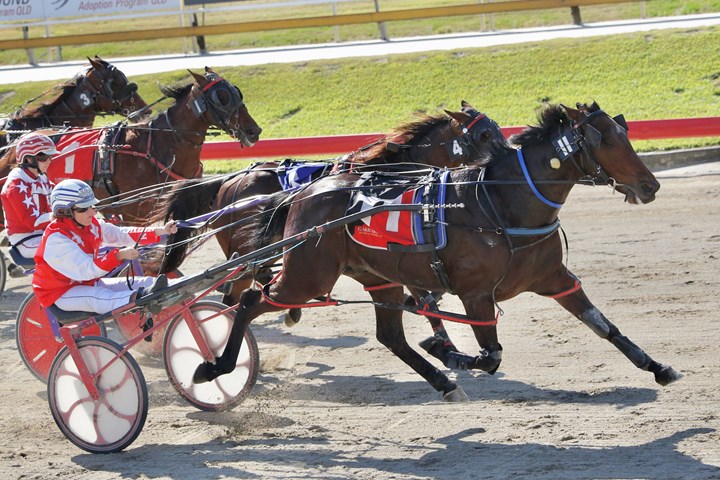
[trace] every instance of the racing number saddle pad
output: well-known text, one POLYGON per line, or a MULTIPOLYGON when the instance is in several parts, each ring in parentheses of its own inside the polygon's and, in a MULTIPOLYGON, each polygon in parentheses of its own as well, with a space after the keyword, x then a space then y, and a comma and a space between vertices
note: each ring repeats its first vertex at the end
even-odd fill
POLYGON ((437 171, 420 179, 381 174, 374 172, 363 175, 356 185, 350 199, 346 214, 354 214, 382 205, 421 204, 440 205, 441 207, 429 209, 430 217, 424 218, 423 212, 403 211, 386 211, 362 218, 361 222, 346 226, 346 231, 355 242, 366 247, 383 250, 417 252, 445 248, 447 241, 444 223, 444 210, 441 206, 445 202, 446 184, 449 171, 437 171))

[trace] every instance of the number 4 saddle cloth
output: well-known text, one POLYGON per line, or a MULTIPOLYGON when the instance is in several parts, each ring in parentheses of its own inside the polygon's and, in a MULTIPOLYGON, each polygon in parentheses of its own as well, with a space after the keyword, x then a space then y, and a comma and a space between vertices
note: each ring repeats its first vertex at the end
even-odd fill
POLYGON ((346 225, 346 230, 354 242, 369 248, 401 252, 423 252, 445 248, 447 241, 444 217, 444 208, 448 170, 433 170, 428 176, 418 178, 374 172, 364 174, 354 187, 346 214, 353 214, 365 211, 371 208, 384 205, 421 204, 430 206, 419 212, 406 210, 398 211, 388 210, 364 218, 358 223, 346 225))

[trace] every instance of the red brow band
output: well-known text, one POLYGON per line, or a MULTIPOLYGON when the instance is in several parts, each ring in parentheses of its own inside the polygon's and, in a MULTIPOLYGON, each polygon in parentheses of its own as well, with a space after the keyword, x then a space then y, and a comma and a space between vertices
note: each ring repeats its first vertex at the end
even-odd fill
POLYGON ((478 121, 483 118, 485 118, 485 116, 486 115, 482 114, 473 119, 473 121, 464 129, 468 130, 478 121))
POLYGON ((200 90, 203 92, 205 92, 206 91, 214 85, 219 82, 224 80, 223 78, 219 78, 211 82, 200 90))

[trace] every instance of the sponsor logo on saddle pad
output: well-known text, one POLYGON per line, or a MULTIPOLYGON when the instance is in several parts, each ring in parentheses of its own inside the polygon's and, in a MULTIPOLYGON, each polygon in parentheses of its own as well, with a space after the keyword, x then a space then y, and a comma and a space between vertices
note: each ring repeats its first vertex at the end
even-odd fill
MULTIPOLYGON (((444 213, 441 209, 437 210, 433 209, 432 212, 437 214, 426 220, 421 213, 409 211, 384 211, 361 219, 361 224, 346 225, 346 231, 355 242, 369 248, 396 251, 428 251, 423 246, 433 249, 442 249, 446 243, 445 231, 443 223, 444 213)), ((432 199, 428 198, 428 182, 434 181, 428 177, 420 181, 375 175, 364 176, 355 186, 363 188, 352 193, 347 214, 359 213, 378 206, 387 205, 402 205, 428 203, 443 203, 439 199, 444 197, 445 186, 444 181, 437 183, 439 195, 432 199)))

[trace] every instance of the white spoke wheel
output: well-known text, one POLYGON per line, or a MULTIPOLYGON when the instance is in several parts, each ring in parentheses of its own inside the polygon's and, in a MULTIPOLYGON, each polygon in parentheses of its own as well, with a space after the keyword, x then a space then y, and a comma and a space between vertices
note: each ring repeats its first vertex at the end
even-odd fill
MULTIPOLYGON (((180 395, 197 408, 207 411, 217 411, 231 408, 243 401, 256 382, 259 368, 259 354, 256 340, 248 327, 246 331, 234 372, 222 375, 210 382, 194 385, 192 378, 196 367, 205 360, 183 316, 179 315, 170 322, 167 328, 164 340, 164 359, 166 371, 171 382, 180 395)), ((188 309, 198 324, 203 336, 214 356, 218 357, 223 351, 228 340, 233 323, 233 316, 229 313, 210 318, 226 308, 224 304, 213 301, 199 301, 188 309)))
POLYGON ((101 396, 94 401, 83 382, 67 347, 63 348, 56 357, 50 369, 48 380, 48 401, 52 415, 61 432, 76 446, 91 453, 108 453, 121 451, 132 443, 143 429, 148 411, 148 395, 146 383, 140 368, 132 356, 128 352, 117 358, 122 349, 117 343, 102 337, 88 337, 78 340, 77 346, 91 376, 108 366, 94 381, 101 396))
MULTIPOLYGON (((49 319, 34 294, 29 294, 23 301, 17 313, 15 333, 18 352, 23 362, 36 378, 43 382, 47 381, 49 371, 53 360, 65 343, 55 338, 49 319)), ((106 329, 103 323, 91 325, 81 331, 81 336, 106 336, 106 329)))

